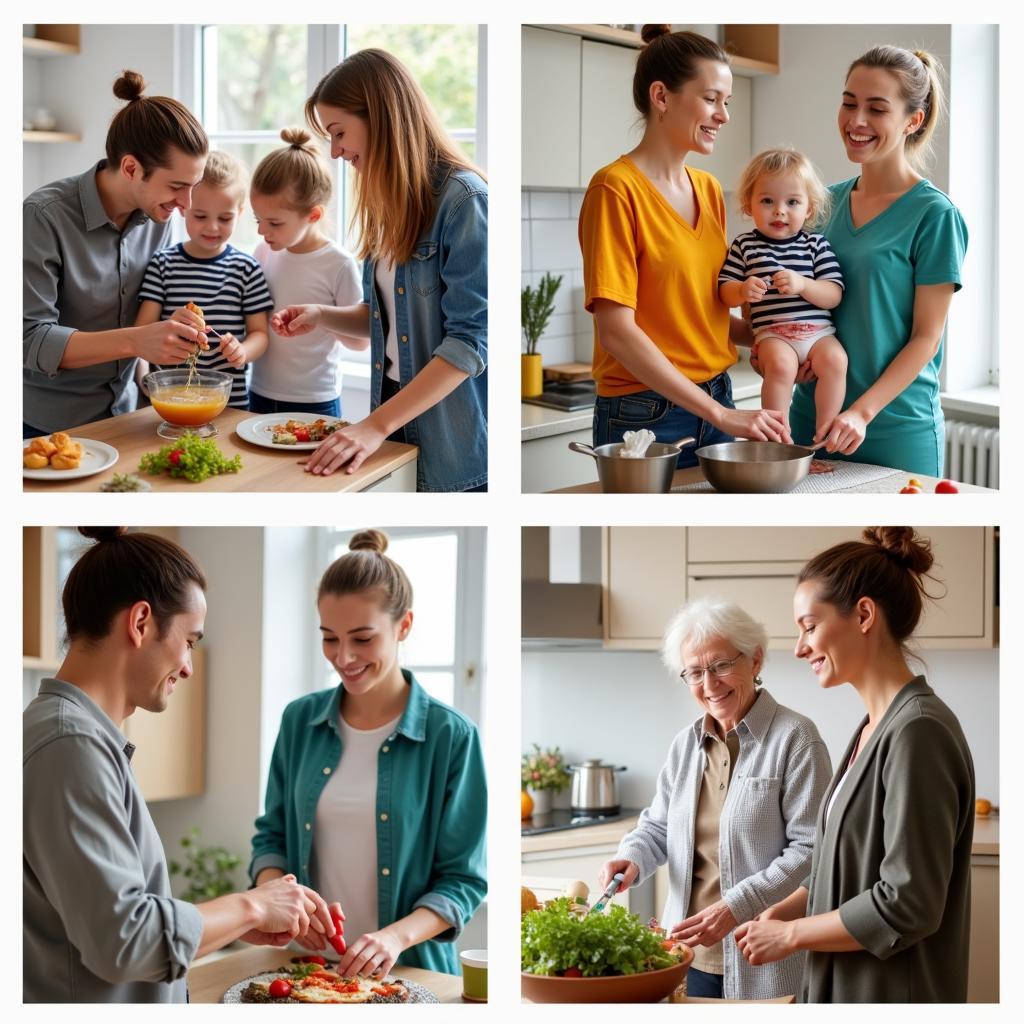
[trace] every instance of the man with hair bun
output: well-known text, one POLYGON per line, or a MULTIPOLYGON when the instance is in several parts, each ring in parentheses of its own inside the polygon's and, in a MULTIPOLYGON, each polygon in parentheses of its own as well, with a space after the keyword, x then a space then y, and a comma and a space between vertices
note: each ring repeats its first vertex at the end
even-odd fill
POLYGON ((168 319, 134 328, 140 283, 151 256, 170 242, 170 219, 175 211, 189 208, 192 188, 201 180, 208 150, 207 136, 193 114, 174 98, 144 96, 145 80, 135 71, 125 71, 114 84, 114 95, 127 103, 114 117, 107 133, 105 158, 85 172, 42 186, 23 202, 23 436, 39 436, 134 410, 138 396, 133 374, 139 357, 157 364, 183 362, 201 338, 193 324, 168 319))
POLYGON ((62 593, 69 651, 54 678, 45 679, 23 715, 23 998, 24 1002, 186 1003, 190 961, 237 940, 279 946, 308 933, 335 934, 324 900, 289 874, 247 893, 233 893, 196 905, 172 897, 163 847, 130 765, 135 748, 122 733, 124 720, 138 709, 159 713, 191 674, 191 651, 202 637, 206 610, 204 574, 186 551, 161 536, 109 527, 88 527, 79 532, 97 541, 73 566, 62 593))

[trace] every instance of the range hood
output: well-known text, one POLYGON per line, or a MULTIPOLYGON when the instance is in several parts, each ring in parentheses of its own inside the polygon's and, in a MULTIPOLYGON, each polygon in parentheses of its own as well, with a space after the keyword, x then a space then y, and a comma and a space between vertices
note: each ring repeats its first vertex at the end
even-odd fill
POLYGON ((561 527, 542 528, 528 527, 523 529, 522 622, 522 644, 524 649, 600 649, 603 639, 601 619, 602 587, 600 580, 601 541, 599 528, 561 527))

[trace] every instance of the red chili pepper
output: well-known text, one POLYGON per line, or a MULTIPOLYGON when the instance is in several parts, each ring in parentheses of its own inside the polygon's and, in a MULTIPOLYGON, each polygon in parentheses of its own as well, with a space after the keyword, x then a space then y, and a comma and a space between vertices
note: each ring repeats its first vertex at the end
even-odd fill
POLYGON ((339 955, 343 955, 347 947, 343 937, 344 927, 342 916, 336 911, 331 909, 331 918, 336 930, 335 935, 329 938, 331 944, 339 955))
POLYGON ((168 457, 172 465, 177 466, 180 464, 181 457, 184 453, 184 449, 176 449, 171 452, 168 457))

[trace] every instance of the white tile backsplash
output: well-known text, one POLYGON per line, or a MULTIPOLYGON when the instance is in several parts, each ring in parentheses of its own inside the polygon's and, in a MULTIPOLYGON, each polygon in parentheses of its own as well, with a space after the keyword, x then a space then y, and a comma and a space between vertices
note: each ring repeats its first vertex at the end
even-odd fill
POLYGON ((522 285, 536 286, 545 272, 562 275, 563 280, 555 299, 555 313, 540 341, 540 350, 547 365, 580 360, 589 363, 592 344, 592 319, 583 308, 582 258, 578 240, 578 214, 584 192, 580 190, 544 191, 525 190, 522 195, 522 285))

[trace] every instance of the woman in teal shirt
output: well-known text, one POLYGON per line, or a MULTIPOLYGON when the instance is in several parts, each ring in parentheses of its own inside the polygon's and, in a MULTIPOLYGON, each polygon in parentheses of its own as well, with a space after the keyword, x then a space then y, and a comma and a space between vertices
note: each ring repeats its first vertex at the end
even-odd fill
MULTIPOLYGON (((460 713, 426 694, 412 675, 398 666, 398 643, 408 635, 412 622, 412 589, 403 570, 384 554, 387 537, 372 529, 354 535, 348 553, 332 563, 321 580, 318 596, 323 652, 341 676, 340 686, 301 697, 287 706, 272 758, 264 815, 257 819, 249 874, 257 886, 288 872, 315 889, 332 905, 345 907, 347 948, 337 969, 346 974, 387 973, 395 963, 458 974, 454 942, 486 894, 485 861, 486 787, 481 747, 476 727, 460 713)), ((311 949, 327 948, 319 935, 302 940, 311 949)))
POLYGON ((967 230, 962 217, 949 198, 916 171, 941 116, 943 97, 936 59, 929 54, 880 45, 852 63, 846 80, 837 124, 849 159, 860 166, 860 176, 831 187, 833 210, 824 230, 842 268, 847 287, 841 303, 832 313, 849 361, 845 409, 820 436, 815 436, 814 383, 807 378, 796 389, 790 412, 794 440, 824 442, 829 456, 895 467, 911 472, 941 477, 944 457, 944 422, 939 400, 939 373, 944 325, 953 293, 961 287, 960 270, 967 246, 967 230))

